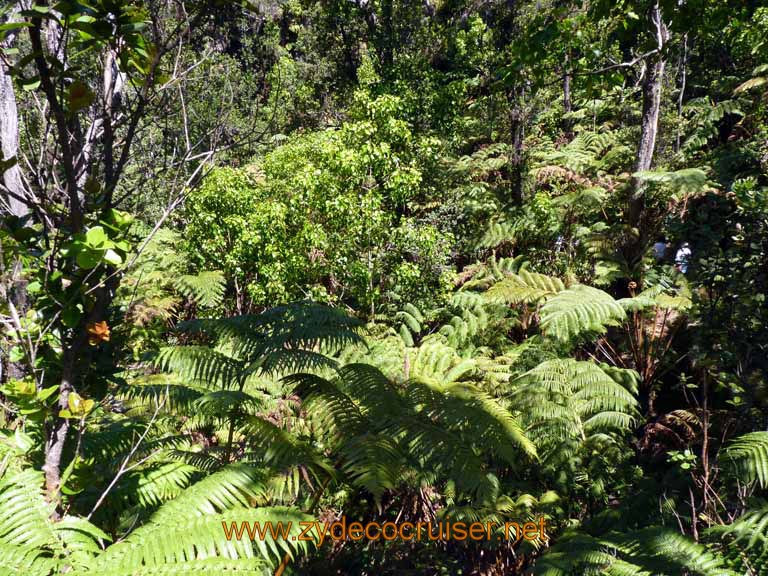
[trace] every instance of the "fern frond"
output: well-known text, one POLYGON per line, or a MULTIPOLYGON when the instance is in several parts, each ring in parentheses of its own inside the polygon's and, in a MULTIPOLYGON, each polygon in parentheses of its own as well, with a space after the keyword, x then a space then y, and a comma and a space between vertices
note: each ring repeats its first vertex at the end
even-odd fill
POLYGON ((712 186, 705 172, 698 168, 688 168, 675 171, 642 171, 634 174, 635 177, 641 180, 663 184, 669 187, 672 192, 673 199, 679 199, 685 196, 695 196, 713 190, 712 186))
POLYGON ((101 543, 110 540, 106 534, 83 518, 66 516, 56 523, 50 518, 55 506, 46 502, 42 491, 43 473, 30 469, 26 469, 21 472, 0 478, 0 570, 15 567, 43 574, 45 570, 54 567, 65 572, 73 568, 86 566, 96 554, 101 551, 101 543))
POLYGON ((547 300, 541 309, 541 326, 544 333, 552 335, 561 340, 568 340, 586 331, 604 333, 606 326, 617 325, 627 317, 623 307, 607 293, 594 287, 582 285, 576 285, 563 291, 559 292, 547 300))
POLYGON ((355 485, 364 488, 372 494, 379 503, 383 494, 387 490, 396 488, 401 482, 404 463, 404 457, 396 443, 388 435, 371 433, 367 433, 350 438, 340 446, 341 464, 342 468, 355 485))
POLYGON ((729 525, 716 525, 706 529, 706 534, 712 545, 739 563, 744 560, 748 561, 748 566, 755 567, 768 565, 768 507, 764 506, 761 508, 752 510, 729 525))
POLYGON ((757 482, 762 489, 768 486, 768 432, 758 431, 745 434, 733 440, 725 449, 720 459, 722 464, 731 467, 739 479, 744 482, 757 482))
POLYGON ((463 359, 458 356, 455 349, 445 343, 441 338, 429 337, 418 348, 408 351, 409 369, 407 376, 410 379, 418 379, 437 383, 456 382, 475 369, 475 362, 470 359, 463 359))
POLYGON ((226 342, 234 357, 243 359, 249 363, 248 373, 258 371, 264 374, 281 374, 336 366, 335 362, 328 356, 348 346, 364 343, 359 334, 362 323, 339 310, 313 303, 298 303, 273 308, 257 315, 249 315, 223 319, 190 321, 180 326, 181 330, 194 334, 201 333, 220 341, 226 342))
POLYGON ((257 576, 270 576, 274 571, 270 564, 262 558, 204 558, 186 562, 175 562, 162 565, 138 566, 99 566, 98 571, 81 571, 69 573, 73 576, 182 576, 191 575, 210 576, 214 575, 257 576))
POLYGON ((522 270, 517 274, 510 275, 492 286, 485 295, 491 301, 511 304, 524 303, 535 304, 543 299, 557 294, 565 290, 565 286, 560 279, 542 274, 522 270))
POLYGON ((589 436, 605 432, 620 432, 629 430, 635 424, 638 403, 630 387, 615 379, 595 363, 566 359, 558 359, 543 362, 510 383, 509 399, 512 407, 523 415, 523 423, 528 425, 534 441, 546 444, 545 452, 549 454, 561 447, 559 443, 567 439, 574 439, 584 442, 589 436))
POLYGON ((49 520, 55 506, 46 503, 42 495, 42 473, 29 469, 0 479, 0 542, 27 548, 42 548, 58 543, 54 529, 49 520))
POLYGON ((125 476, 115 488, 110 498, 111 503, 117 498, 122 498, 132 504, 134 503, 145 509, 152 509, 167 501, 178 497, 189 484, 199 469, 186 463, 178 462, 168 462, 151 465, 125 476))
POLYGON ((660 527, 654 526, 640 530, 626 533, 613 533, 598 537, 572 531, 566 532, 551 549, 536 565, 535 575, 610 574, 640 576, 675 576, 682 574, 701 576, 737 576, 734 572, 726 568, 724 558, 677 532, 660 527))
POLYGON ((171 525, 183 518, 215 514, 236 507, 246 506, 264 497, 265 472, 244 464, 232 464, 213 474, 204 478, 183 491, 178 497, 164 504, 151 518, 152 524, 164 524, 171 525))
POLYGON ((334 476, 334 471, 332 465, 324 455, 318 451, 315 447, 263 418, 251 416, 246 425, 246 430, 253 433, 254 437, 251 441, 255 450, 260 450, 259 461, 273 469, 281 470, 301 465, 307 469, 317 478, 321 476, 334 476))
POLYGON ((31 576, 49 576, 54 573, 58 563, 52 558, 46 557, 44 549, 35 547, 11 545, 0 541, 0 576, 16 576, 20 574, 31 576))
POLYGON ((243 377, 243 373, 246 365, 243 361, 239 360, 205 346, 175 346, 161 349, 155 361, 156 365, 163 370, 175 373, 183 379, 188 379, 193 383, 215 388, 232 388, 237 387, 243 377))
MULTIPOLYGON (((311 517, 294 509, 281 507, 261 508, 232 508, 223 513, 187 514, 177 517, 165 510, 173 501, 162 507, 148 523, 136 529, 125 539, 109 547, 90 568, 93 574, 102 574, 111 570, 116 571, 146 570, 156 567, 161 574, 175 566, 187 564, 213 557, 234 560, 245 559, 244 567, 254 568, 253 558, 259 558, 273 566, 279 562, 284 554, 294 557, 297 552, 307 550, 309 542, 297 540, 301 530, 300 522, 312 521, 311 517), (241 540, 232 535, 232 526, 241 526, 242 521, 263 527, 269 522, 282 524, 286 529, 284 537, 273 538, 268 532, 263 539, 257 536, 252 541, 246 532, 241 540), (225 526, 230 530, 228 538, 225 526), (157 514, 163 519, 156 519, 157 514)), ((231 564, 223 561, 218 564, 224 566, 231 564)), ((179 511, 179 506, 173 506, 175 512, 179 511)))
POLYGON ((526 435, 518 420, 494 398, 485 392, 470 384, 449 382, 449 386, 444 387, 444 392, 449 396, 460 400, 459 413, 465 413, 469 419, 468 428, 475 428, 480 435, 485 430, 484 439, 489 440, 489 447, 496 450, 512 464, 517 463, 519 456, 517 449, 532 458, 536 458, 537 454, 535 445, 526 435))
POLYGON ((183 275, 173 280, 174 287, 185 297, 199 305, 205 307, 213 307, 218 306, 222 302, 226 287, 226 280, 224 274, 220 271, 206 271, 193 275, 183 275))

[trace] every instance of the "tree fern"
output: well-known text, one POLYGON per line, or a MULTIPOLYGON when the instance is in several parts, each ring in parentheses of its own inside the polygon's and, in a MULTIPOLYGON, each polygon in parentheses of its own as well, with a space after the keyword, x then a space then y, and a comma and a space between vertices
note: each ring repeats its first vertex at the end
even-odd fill
POLYGON ((338 361, 340 365, 364 363, 376 366, 392 380, 402 380, 408 377, 404 374, 406 370, 407 345, 401 336, 394 329, 390 328, 383 333, 368 338, 366 345, 356 345, 348 347, 339 354, 338 361))
POLYGON ((508 276, 514 275, 526 269, 528 265, 524 255, 520 255, 515 257, 504 257, 498 258, 493 253, 486 261, 477 263, 466 268, 463 274, 462 287, 464 291, 473 290, 480 290, 485 291, 492 285, 508 276))
POLYGON ((740 480, 744 482, 757 482, 762 489, 768 486, 768 432, 757 431, 743 435, 733 440, 725 449, 720 458, 722 465, 730 467, 740 480))
POLYGON ((554 576, 589 575, 676 576, 682 574, 693 576, 737 576, 726 567, 724 558, 679 533, 660 527, 654 526, 637 531, 624 533, 613 533, 597 537, 574 531, 570 531, 563 535, 548 553, 536 562, 535 575, 540 576, 554 576))
POLYGON ((481 294, 467 290, 461 290, 452 294, 448 307, 452 317, 438 329, 438 333, 444 336, 448 344, 458 350, 462 350, 480 333, 487 328, 492 318, 487 309, 487 303, 481 294))
POLYGON ((56 505, 47 503, 42 493, 43 477, 42 472, 26 469, 21 472, 0 478, 0 572, 7 569, 9 574, 18 571, 42 574, 49 574, 52 569, 65 572, 69 569, 87 566, 94 555, 101 551, 102 544, 110 538, 86 519, 66 516, 56 523, 51 517, 56 505))
POLYGON ((556 295, 566 289, 564 283, 558 278, 524 270, 516 274, 509 275, 492 286, 486 293, 488 300, 512 304, 524 303, 535 304, 550 296, 556 295))
POLYGON ((561 340, 568 340, 586 331, 601 333, 605 332, 605 326, 618 325, 626 318, 626 314, 622 306, 610 295, 599 289, 583 285, 575 285, 554 295, 545 302, 541 309, 541 328, 544 333, 555 337, 561 340))
POLYGON ((133 471, 121 480, 114 491, 113 496, 110 500, 110 505, 114 507, 117 499, 124 499, 128 505, 134 504, 144 509, 153 510, 165 502, 178 497, 191 483, 198 472, 198 468, 182 462, 172 462, 155 462, 139 470, 133 471))
POLYGON ((427 338, 418 348, 407 350, 408 360, 408 371, 406 375, 406 379, 419 379, 425 381, 437 383, 448 383, 460 380, 477 367, 475 363, 471 358, 460 358, 455 349, 437 337, 427 338))
POLYGON ((716 525, 706 529, 706 536, 712 547, 720 551, 720 553, 729 558, 732 564, 744 570, 748 574, 763 576, 768 572, 768 507, 764 506, 751 510, 729 525, 716 525))
POLYGON ((226 288, 226 280, 223 273, 219 271, 204 271, 194 275, 183 275, 173 280, 175 288, 184 296, 198 305, 205 307, 215 307, 221 304, 226 288))
POLYGON ((395 320, 401 322, 399 330, 399 333, 406 346, 414 346, 414 335, 418 335, 422 330, 422 325, 424 318, 421 312, 412 303, 407 303, 395 316, 395 320))
POLYGON ((510 413, 489 396, 472 386, 446 383, 442 384, 411 380, 402 391, 375 368, 359 364, 342 367, 338 378, 330 381, 313 375, 298 375, 291 377, 304 401, 303 405, 325 442, 335 445, 341 467, 352 482, 367 489, 379 500, 384 491, 396 487, 406 467, 437 471, 454 480, 465 489, 471 491, 479 489, 486 480, 483 462, 478 453, 494 454, 506 459, 510 466, 517 466, 521 455, 536 456, 535 448, 510 413))
POLYGON ((306 548, 306 543, 294 540, 300 530, 299 522, 311 519, 296 509, 263 507, 254 509, 249 506, 266 501, 268 473, 240 463, 227 467, 197 482, 160 507, 143 525, 135 529, 125 538, 91 560, 83 572, 90 574, 148 572, 155 568, 158 573, 176 573, 197 560, 207 560, 209 566, 224 570, 246 573, 262 573, 262 567, 276 564, 286 552, 291 555, 306 548), (281 522, 294 524, 286 538, 245 539, 228 539, 221 525, 244 522, 281 522))
POLYGON ((706 174, 702 169, 696 168, 688 168, 675 171, 645 171, 634 173, 635 177, 645 181, 658 183, 668 187, 671 193, 670 198, 675 201, 679 201, 686 197, 699 195, 712 190, 711 184, 706 174))
MULTIPOLYGON (((133 531, 127 538, 111 546, 91 564, 89 573, 101 574, 106 570, 119 570, 126 571, 146 569, 150 567, 168 571, 193 562, 213 557, 232 560, 230 562, 219 561, 220 568, 230 565, 236 569, 239 560, 244 560, 243 566, 253 570, 255 558, 273 566, 277 564, 286 553, 292 556, 299 551, 307 549, 309 543, 297 539, 301 529, 300 522, 312 521, 311 517, 294 509, 286 508, 242 508, 230 508, 224 513, 186 514, 175 518, 171 515, 166 515, 161 507, 162 519, 151 518, 149 522, 133 531), (241 540, 227 538, 224 528, 241 522, 258 523, 262 524, 282 522, 286 527, 290 523, 290 530, 285 538, 273 538, 270 534, 263 539, 256 538, 252 541, 246 537, 241 540)), ((185 512, 182 506, 173 506, 175 512, 185 512)))
POLYGON ((692 98, 685 104, 685 114, 691 118, 695 127, 683 143, 683 150, 690 155, 695 153, 705 147, 710 141, 718 136, 719 126, 726 115, 745 116, 739 107, 740 103, 735 99, 726 99, 719 102, 713 102, 711 98, 707 96, 699 98, 692 98))
POLYGON ((589 435, 605 432, 622 432, 631 429, 637 415, 637 403, 632 389, 619 382, 595 363, 564 359, 543 362, 510 383, 509 399, 512 408, 521 412, 534 440, 542 443, 548 453, 558 449, 559 443, 569 438, 585 441, 589 435))
MULTIPOLYGON (((360 335, 361 322, 333 308, 311 303, 300 303, 276 307, 257 315, 249 315, 223 319, 195 320, 182 325, 179 329, 191 335, 202 335, 225 344, 231 352, 230 356, 248 362, 247 372, 282 373, 332 366, 336 363, 327 356, 350 345, 363 342, 360 335)), ((202 356, 199 362, 192 357, 186 363, 189 369, 197 370, 194 363, 201 362, 203 370, 210 361, 202 356)))

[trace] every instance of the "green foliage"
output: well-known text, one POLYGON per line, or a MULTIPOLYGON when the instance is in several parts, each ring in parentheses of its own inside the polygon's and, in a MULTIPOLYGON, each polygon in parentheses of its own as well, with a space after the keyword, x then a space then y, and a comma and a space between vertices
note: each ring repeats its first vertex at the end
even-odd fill
POLYGON ((558 293, 547 300, 541 309, 541 328, 545 334, 550 334, 562 340, 568 340, 586 331, 593 332, 604 332, 606 326, 617 325, 625 318, 625 310, 610 295, 603 291, 589 286, 575 285, 558 293))
POLYGON ((396 388, 378 369, 362 364, 350 364, 341 369, 337 379, 328 380, 307 374, 291 376, 300 394, 305 397, 305 406, 321 438, 333 443, 342 461, 342 468, 355 484, 366 489, 380 502, 384 490, 396 488, 402 479, 429 471, 436 472, 468 492, 480 490, 489 480, 478 452, 499 455, 511 466, 516 466, 521 456, 535 457, 536 450, 513 416, 496 401, 481 390, 467 384, 427 382, 418 377, 410 380, 405 389, 396 388))
POLYGON ((536 574, 551 576, 575 574, 600 574, 640 576, 654 574, 667 575, 687 573, 703 576, 724 576, 737 574, 725 568, 723 558, 712 553, 703 546, 673 531, 653 527, 624 534, 612 534, 599 538, 576 532, 566 534, 550 553, 537 563, 536 574))
POLYGON ((642 180, 650 182, 662 183, 670 188, 672 192, 671 199, 675 201, 680 201, 687 197, 704 194, 711 189, 709 185, 710 184, 705 171, 698 168, 690 168, 673 172, 659 171, 648 171, 635 173, 634 176, 642 180))
POLYGON ((218 307, 222 302, 225 289, 225 279, 221 272, 215 270, 192 275, 183 275, 174 280, 175 287, 184 296, 193 302, 203 307, 218 307))
POLYGON ((93 556, 101 551, 100 543, 110 539, 107 535, 83 518, 71 516, 55 522, 50 518, 55 506, 46 502, 42 492, 42 473, 27 469, 19 473, 6 475, 0 479, 0 555, 3 561, 1 569, 10 574, 23 570, 35 574, 49 574, 54 570, 66 571, 65 567, 81 568, 87 566, 93 556))
POLYGON ((607 326, 618 326, 627 316, 621 302, 614 299, 610 294, 591 286, 576 284, 567 287, 560 279, 542 274, 522 270, 515 274, 507 274, 499 281, 493 284, 485 294, 488 301, 512 304, 524 304, 540 306, 540 325, 543 333, 563 341, 569 341, 585 332, 604 333, 607 326))
POLYGON ((764 489, 768 484, 768 432, 752 432, 737 438, 726 448, 723 455, 725 463, 733 466, 738 477, 744 482, 756 482, 764 489))
POLYGON ((186 238, 190 259, 205 268, 222 267, 239 300, 246 297, 251 307, 295 299, 308 294, 319 301, 336 302, 344 295, 365 308, 378 303, 387 289, 407 300, 427 287, 439 287, 452 237, 430 226, 416 226, 400 219, 397 211, 404 202, 423 193, 421 170, 433 163, 438 144, 428 138, 415 138, 408 122, 400 118, 402 104, 393 96, 373 98, 362 92, 358 95, 354 118, 339 129, 297 136, 268 154, 254 166, 245 170, 221 169, 212 172, 188 200, 186 238), (380 249, 390 241, 395 247, 391 252, 380 249))
POLYGON ((766 546, 766 527, 768 521, 766 508, 756 506, 731 524, 723 525, 715 525, 707 530, 707 540, 724 556, 729 560, 731 566, 738 570, 747 570, 752 571, 756 574, 763 574, 765 561, 768 550, 766 546))
POLYGON ((561 279, 523 270, 522 270, 517 274, 513 274, 506 276, 490 288, 487 293, 487 297, 491 300, 512 304, 524 303, 529 304, 535 304, 566 289, 561 279))
POLYGON ((535 436, 557 447, 557 443, 568 438, 575 438, 584 441, 591 435, 606 431, 627 432, 636 421, 637 411, 636 390, 625 386, 623 381, 619 381, 595 363, 568 359, 543 362, 510 383, 510 399, 514 407, 524 414, 536 432, 535 436))

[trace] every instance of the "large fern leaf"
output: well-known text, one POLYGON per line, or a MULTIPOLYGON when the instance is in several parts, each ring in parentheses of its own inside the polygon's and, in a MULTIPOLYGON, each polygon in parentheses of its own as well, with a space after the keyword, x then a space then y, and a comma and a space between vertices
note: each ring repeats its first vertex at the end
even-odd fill
POLYGON ((541 326, 544 333, 562 340, 568 340, 584 332, 591 332, 604 333, 606 326, 617 325, 626 318, 626 313, 623 307, 607 293, 594 287, 582 285, 577 285, 557 293, 546 301, 541 310, 541 326))
POLYGON ((223 273, 219 271, 206 271, 193 275, 183 275, 173 280, 175 288, 184 296, 201 306, 208 307, 213 307, 217 306, 222 302, 226 287, 226 280, 223 273))
POLYGON ((510 304, 525 303, 534 304, 549 296, 557 294, 566 289, 563 283, 559 278, 523 270, 516 274, 510 275, 492 286, 486 294, 488 300, 510 304))
MULTIPOLYGON (((179 517, 174 514, 182 508, 174 505, 173 514, 160 509, 162 516, 158 518, 153 517, 147 524, 136 529, 125 539, 109 547, 91 566, 91 573, 100 574, 110 570, 127 571, 157 568, 160 573, 167 573, 177 567, 214 557, 234 560, 245 559, 244 567, 254 569, 252 559, 258 558, 272 565, 278 564, 285 553, 294 556, 299 550, 306 550, 309 543, 297 540, 301 530, 300 522, 312 521, 311 517, 294 509, 278 507, 270 508, 231 508, 222 513, 186 514, 179 517), (262 539, 258 537, 251 541, 247 535, 240 540, 226 533, 224 526, 230 528, 243 522, 262 525, 281 522, 289 530, 285 536, 276 538, 268 534, 262 539)), ((235 563, 220 562, 221 567, 235 563)))
POLYGON ((725 449, 720 458, 721 464, 731 467, 739 478, 744 482, 756 482, 764 489, 768 484, 768 432, 758 431, 745 434, 732 441, 725 449))

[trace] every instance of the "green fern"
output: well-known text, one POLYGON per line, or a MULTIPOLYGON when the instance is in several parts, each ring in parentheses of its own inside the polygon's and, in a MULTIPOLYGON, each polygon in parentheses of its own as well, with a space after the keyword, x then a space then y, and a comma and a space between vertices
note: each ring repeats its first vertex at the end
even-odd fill
POLYGON ((229 565, 236 569, 242 560, 242 568, 249 569, 259 568, 264 563, 275 567, 286 553, 293 557, 298 551, 306 551, 309 543, 297 539, 301 529, 300 522, 312 521, 311 517, 294 509, 278 507, 262 508, 229 508, 222 513, 189 514, 180 506, 173 506, 174 512, 182 512, 181 516, 163 514, 162 519, 151 518, 147 524, 136 529, 125 539, 111 546, 94 561, 87 573, 102 574, 106 571, 120 571, 145 570, 150 567, 171 572, 180 567, 206 558, 217 557, 223 559, 218 562, 219 570, 229 565), (290 530, 285 538, 244 539, 227 538, 223 525, 230 527, 241 522, 258 523, 264 525, 268 522, 290 524, 290 530))
MULTIPOLYGON (((328 356, 350 345, 362 343, 360 335, 361 322, 336 309, 313 303, 297 303, 273 308, 257 315, 248 315, 222 319, 198 320, 188 322, 180 326, 180 330, 190 335, 199 335, 219 342, 229 351, 228 356, 249 363, 246 372, 258 372, 266 374, 276 374, 334 366, 335 362, 328 356)), ((216 363, 213 359, 201 357, 199 362, 192 358, 184 361, 187 371, 214 369, 211 362, 216 363), (202 364, 199 368, 194 367, 198 363, 202 364)))
POLYGON ((707 177, 706 172, 698 168, 688 168, 675 171, 644 171, 635 173, 634 177, 644 181, 662 184, 669 188, 672 200, 679 201, 686 197, 700 195, 713 190, 711 183, 707 177))
POLYGON ((477 456, 479 452, 504 458, 510 466, 518 466, 521 455, 535 458, 536 450, 513 416, 487 394, 467 383, 439 383, 413 379, 407 383, 404 390, 398 388, 380 371, 370 366, 354 364, 342 367, 338 378, 330 380, 307 374, 289 377, 304 400, 303 406, 324 444, 335 446, 342 470, 354 484, 367 490, 379 501, 385 491, 397 487, 406 476, 404 470, 439 472, 470 492, 480 490, 488 481, 482 459, 477 456))
POLYGON ((610 575, 623 576, 676 576, 682 574, 693 576, 737 576, 725 566, 725 558, 677 532, 655 526, 632 532, 608 534, 599 538, 572 530, 561 536, 556 544, 536 564, 534 573, 538 576, 610 575))
POLYGON ((762 489, 768 487, 768 432, 757 431, 743 435, 733 440, 724 450, 720 458, 722 465, 730 467, 739 479, 743 482, 757 482, 762 489))
POLYGON ((732 565, 737 566, 746 573, 758 576, 764 576, 768 571, 768 507, 764 506, 751 510, 729 525, 716 525, 706 529, 706 536, 712 547, 730 559, 732 565))
POLYGON ((424 320, 422 313, 412 303, 407 303, 395 316, 395 320, 401 322, 399 333, 406 346, 414 346, 414 336, 421 333, 424 320))
POLYGON ((83 518, 66 516, 55 523, 51 518, 56 505, 46 502, 42 490, 43 473, 29 469, 0 478, 0 573, 16 574, 20 572, 46 575, 55 570, 61 573, 87 566, 95 555, 101 551, 102 543, 110 540, 106 534, 83 518))
POLYGON ((529 304, 535 304, 548 297, 556 295, 566 289, 565 285, 560 279, 542 274, 522 270, 517 274, 509 275, 491 287, 485 294, 490 301, 514 304, 524 303, 529 304))
POLYGON ((200 306, 207 307, 215 307, 221 304, 223 299, 226 287, 226 280, 223 273, 219 271, 206 271, 193 275, 183 275, 173 280, 174 286, 183 296, 200 306))
POLYGON ((561 448, 560 443, 570 439, 585 441, 592 435, 611 432, 620 433, 630 430, 636 421, 638 404, 634 394, 635 378, 631 378, 629 383, 616 378, 594 363, 567 359, 548 360, 509 383, 509 398, 511 407, 525 416, 523 422, 527 426, 533 438, 548 454, 557 452, 561 448))
POLYGON ((582 285, 575 285, 554 295, 545 302, 541 309, 541 328, 544 333, 555 337, 561 340, 568 340, 586 331, 601 333, 605 333, 605 327, 619 325, 626 317, 626 313, 622 306, 611 296, 605 292, 593 287, 582 285))
POLYGON ((98 571, 81 571, 70 573, 74 576, 175 576, 195 575, 206 576, 224 574, 251 576, 268 576, 274 573, 272 565, 260 558, 201 558, 195 560, 156 565, 138 566, 99 566, 98 571))

